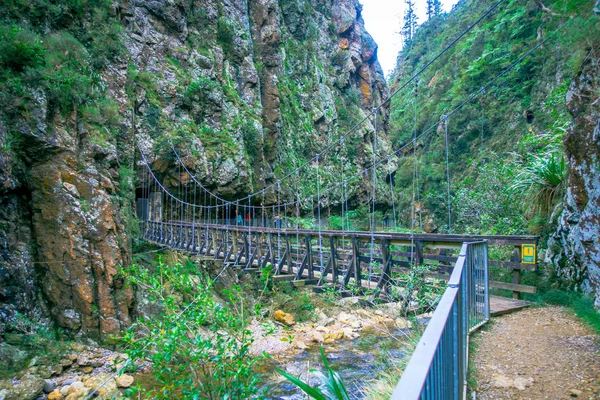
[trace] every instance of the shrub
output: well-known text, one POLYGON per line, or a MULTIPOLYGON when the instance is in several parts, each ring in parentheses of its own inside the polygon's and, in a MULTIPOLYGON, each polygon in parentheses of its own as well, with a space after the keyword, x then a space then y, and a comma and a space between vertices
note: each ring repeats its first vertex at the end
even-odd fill
POLYGON ((46 83, 46 88, 50 102, 62 110, 70 110, 73 105, 85 104, 93 99, 95 95, 99 93, 102 84, 99 75, 93 72, 89 65, 90 57, 86 48, 68 32, 60 32, 49 37, 45 44, 47 49, 46 58, 46 67, 43 72, 46 83))
POLYGON ((204 277, 193 274, 193 270, 179 263, 169 267, 160 260, 154 272, 135 267, 123 272, 133 284, 144 288, 153 299, 161 304, 164 310, 158 316, 139 321, 122 338, 132 359, 149 359, 153 366, 153 374, 157 383, 156 387, 145 391, 139 387, 132 390, 132 395, 143 392, 151 398, 159 399, 182 398, 250 398, 258 392, 257 385, 260 378, 251 370, 259 358, 250 357, 249 348, 252 342, 252 335, 245 327, 243 307, 236 306, 242 300, 237 287, 228 291, 230 305, 222 304, 212 296, 213 282, 204 277))
POLYGON ((530 202, 532 214, 539 212, 544 216, 549 214, 556 200, 561 192, 565 180, 567 169, 566 164, 563 156, 551 153, 544 157, 534 156, 532 159, 516 177, 515 182, 511 187, 511 191, 524 191, 531 200, 530 202))
POLYGON ((21 72, 26 68, 34 68, 43 65, 45 51, 39 36, 34 33, 15 26, 10 27, 4 27, 0 28, 0 64, 16 72, 21 72))
POLYGON ((185 90, 183 96, 183 105, 189 109, 194 110, 198 110, 200 119, 203 119, 204 109, 211 103, 210 96, 211 92, 220 90, 220 86, 218 82, 206 77, 199 77, 196 81, 192 82, 185 90))

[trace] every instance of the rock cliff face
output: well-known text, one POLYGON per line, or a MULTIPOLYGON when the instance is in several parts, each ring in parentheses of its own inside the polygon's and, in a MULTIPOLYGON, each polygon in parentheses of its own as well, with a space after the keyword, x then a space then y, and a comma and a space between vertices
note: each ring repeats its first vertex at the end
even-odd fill
MULTIPOLYGON (((0 114, 0 331, 14 328, 16 318, 46 316, 69 333, 104 340, 130 323, 135 304, 132 290, 119 278, 118 267, 131 262, 131 242, 136 230, 132 212, 142 167, 135 149, 140 146, 167 188, 175 189, 183 181, 169 143, 176 147, 187 167, 208 187, 223 197, 242 197, 314 156, 315 151, 331 143, 386 95, 387 88, 376 56, 377 46, 364 27, 357 0, 133 0, 108 3, 91 2, 80 10, 41 1, 31 8, 18 2, 0 13, 6 25, 18 24, 20 29, 0 32, 5 43, 25 43, 35 52, 21 60, 0 59, 8 77, 1 98, 9 104, 0 114)), ((323 172, 323 180, 338 176, 341 168, 348 172, 359 170, 369 160, 371 125, 367 124, 352 134, 340 163, 323 172)), ((382 152, 386 150, 385 123, 379 134, 382 152)), ((360 195, 361 187, 354 187, 351 196, 360 195)))
POLYGON ((588 60, 584 65, 580 75, 572 83, 567 94, 567 105, 574 119, 572 124, 564 136, 564 142, 569 168, 568 186, 557 230, 550 239, 547 260, 555 265, 559 276, 565 280, 570 286, 594 295, 596 307, 600 307, 600 107, 598 93, 600 82, 598 59, 589 54, 588 60))

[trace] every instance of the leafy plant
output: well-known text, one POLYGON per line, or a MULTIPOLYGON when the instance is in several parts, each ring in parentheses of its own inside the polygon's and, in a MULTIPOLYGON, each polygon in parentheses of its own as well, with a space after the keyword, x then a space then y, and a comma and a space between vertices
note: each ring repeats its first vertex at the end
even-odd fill
POLYGON ((26 68, 34 68, 43 65, 45 49, 39 36, 32 32, 16 26, 4 27, 0 28, 0 64, 15 71, 22 71, 26 68))
POLYGON ((213 282, 200 275, 192 274, 189 266, 177 263, 171 267, 165 265, 160 258, 155 272, 134 266, 122 272, 131 283, 145 290, 151 299, 163 308, 158 315, 140 321, 125 333, 121 340, 127 347, 127 352, 133 360, 140 359, 150 360, 153 366, 152 373, 157 381, 157 387, 146 390, 137 387, 131 394, 141 393, 155 399, 167 399, 176 397, 217 399, 228 398, 249 398, 257 394, 260 376, 253 373, 253 367, 260 358, 249 355, 249 348, 253 340, 251 332, 246 329, 243 303, 238 288, 228 289, 228 304, 215 299, 212 292, 213 282))
POLYGON ((402 302, 402 313, 407 317, 411 309, 411 303, 415 304, 417 312, 427 311, 434 308, 443 293, 443 287, 435 284, 435 282, 428 282, 427 274, 431 271, 432 267, 425 264, 413 266, 407 273, 402 276, 404 282, 403 286, 405 290, 402 302))
POLYGON ((565 181, 567 167, 563 156, 554 153, 544 156, 533 156, 531 162, 525 166, 523 170, 516 176, 515 182, 511 187, 512 192, 521 191, 527 192, 530 202, 532 214, 539 212, 543 215, 548 215, 551 211, 553 205, 560 194, 565 181))
POLYGON ((322 346, 321 345, 320 351, 326 374, 324 374, 320 371, 311 369, 311 372, 316 374, 320 379, 324 386, 324 390, 318 387, 313 387, 294 376, 281 369, 277 369, 277 372, 283 376, 295 385, 299 387, 302 391, 315 400, 348 400, 350 399, 345 386, 338 373, 329 365, 322 346))

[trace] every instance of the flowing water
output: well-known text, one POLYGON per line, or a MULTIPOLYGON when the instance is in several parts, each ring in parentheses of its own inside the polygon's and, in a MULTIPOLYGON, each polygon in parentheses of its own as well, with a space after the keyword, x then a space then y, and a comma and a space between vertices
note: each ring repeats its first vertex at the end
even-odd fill
MULTIPOLYGON (((364 399, 363 389, 381 372, 392 367, 394 362, 405 356, 405 348, 403 343, 374 331, 363 331, 358 339, 350 340, 341 340, 324 346, 325 353, 331 367, 339 373, 351 399, 364 399)), ((268 360, 262 366, 260 371, 263 376, 262 386, 266 389, 266 399, 296 400, 307 399, 302 391, 279 374, 275 370, 280 368, 295 376, 301 375, 301 379, 306 383, 308 375, 312 386, 321 385, 320 379, 314 374, 306 374, 309 369, 317 369, 324 372, 323 364, 318 346, 312 346, 301 353, 268 360)), ((396 331, 392 334, 400 339, 404 336, 402 331, 396 331)))
MULTIPOLYGON (((389 335, 370 329, 364 329, 359 338, 352 340, 340 340, 324 346, 325 354, 330 366, 339 373, 351 399, 356 400, 365 398, 364 390, 379 373, 392 368, 401 359, 407 356, 405 344, 399 339, 405 338, 408 331, 395 329, 389 335)), ((299 350, 268 359, 261 364, 258 371, 263 377, 258 387, 264 390, 266 399, 281 400, 295 400, 306 399, 306 395, 298 388, 276 372, 276 369, 282 369, 295 376, 299 377, 306 383, 309 378, 311 386, 322 386, 320 379, 313 373, 308 374, 309 369, 316 369, 324 372, 319 346, 314 345, 304 350, 299 350)), ((147 389, 154 388, 158 385, 151 374, 136 374, 135 379, 143 387, 147 389)))

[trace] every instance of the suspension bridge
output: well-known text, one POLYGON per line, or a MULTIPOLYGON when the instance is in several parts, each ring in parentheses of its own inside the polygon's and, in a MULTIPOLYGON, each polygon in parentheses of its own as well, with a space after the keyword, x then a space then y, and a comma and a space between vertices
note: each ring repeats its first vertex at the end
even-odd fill
MULTIPOLYGON (((460 398, 465 388, 468 334, 488 320, 490 313, 489 287, 512 291, 516 300, 522 292, 534 293, 536 288, 520 284, 521 271, 535 270, 537 236, 468 235, 452 233, 451 180, 449 144, 452 140, 448 122, 469 103, 481 98, 482 138, 484 126, 484 99, 499 81, 560 31, 568 21, 536 43, 480 88, 465 97, 421 133, 415 128, 411 140, 384 155, 378 137, 378 123, 394 96, 414 84, 414 91, 418 90, 419 76, 501 4, 504 0, 496 2, 462 33, 347 132, 323 148, 307 161, 272 181, 260 190, 238 199, 225 199, 208 189, 186 166, 174 145, 170 146, 177 163, 176 187, 167 187, 164 177, 154 171, 148 155, 139 148, 140 186, 136 209, 142 222, 142 236, 145 241, 222 263, 224 268, 234 268, 250 273, 268 270, 274 281, 289 281, 296 286, 312 285, 315 291, 333 288, 341 294, 384 296, 393 295, 394 288, 403 286, 403 274, 417 265, 429 264, 430 276, 447 280, 448 287, 404 375, 411 378, 402 380, 393 398, 419 398, 426 393, 433 394, 433 398, 460 398), (408 232, 396 232, 398 227, 392 161, 410 154, 415 158, 413 181, 418 181, 418 141, 441 129, 445 140, 447 216, 446 234, 421 233, 418 229, 418 186, 413 183, 411 221, 408 232), (323 181, 323 168, 345 149, 345 139, 362 126, 373 148, 373 160, 355 171, 343 171, 338 182, 323 181), (366 230, 353 229, 348 218, 350 186, 355 192, 366 183, 370 215, 366 230), (376 214, 378 181, 389 176, 389 194, 393 215, 392 221, 378 221, 376 214), (321 214, 328 204, 340 204, 341 229, 332 229, 321 214), (489 279, 488 267, 504 268, 512 274, 512 282, 498 282, 489 279), (505 259, 489 259, 487 245, 511 247, 505 259), (300 177, 313 179, 314 192, 307 194, 299 190, 300 177), (313 224, 307 228, 300 223, 305 210, 309 210, 313 224)), ((504 302, 496 311, 522 307, 522 303, 508 304, 504 302)), ((413 110, 417 113, 416 96, 413 110)))
MULTIPOLYGON (((560 31, 568 22, 564 23, 514 60, 511 64, 478 89, 458 101, 455 106, 421 132, 414 127, 412 139, 384 155, 378 136, 378 122, 393 97, 413 84, 417 93, 420 75, 504 1, 496 2, 462 33, 349 130, 323 148, 311 158, 257 191, 237 199, 225 199, 208 189, 188 168, 172 142, 170 147, 176 162, 174 175, 161 177, 153 169, 149 157, 139 148, 140 186, 136 210, 142 222, 143 239, 161 246, 223 261, 224 266, 239 268, 249 272, 271 267, 275 280, 290 280, 296 285, 313 284, 317 291, 325 287, 337 288, 344 292, 354 288, 376 289, 380 293, 389 293, 403 271, 412 266, 426 263, 431 266, 433 276, 448 279, 458 256, 457 251, 463 243, 486 240, 489 245, 513 246, 506 259, 489 260, 489 266, 507 269, 512 273, 512 282, 491 281, 489 286, 511 291, 517 300, 520 292, 535 293, 535 288, 520 284, 521 271, 535 270, 537 236, 489 236, 452 234, 452 224, 449 120, 461 111, 465 105, 481 98, 481 127, 483 139, 485 114, 484 99, 504 77, 560 31), (425 234, 418 231, 419 198, 418 143, 430 134, 440 132, 444 133, 447 189, 446 198, 447 220, 444 234, 425 234), (336 155, 346 152, 346 139, 363 126, 372 145, 372 160, 362 168, 347 172, 343 167, 338 182, 324 182, 323 171, 329 161, 333 165, 336 155), (410 153, 414 159, 413 181, 409 233, 399 233, 390 228, 398 228, 393 162, 410 153), (362 189, 368 197, 369 219, 365 231, 353 230, 349 218, 351 189, 357 195, 362 189), (389 184, 389 192, 378 195, 391 198, 393 221, 378 221, 376 217, 377 192, 380 176, 389 184), (331 204, 340 204, 341 229, 332 230, 321 214, 331 204), (313 193, 304 193, 300 188, 300 179, 312 179, 313 193), (304 210, 309 210, 312 223, 308 230, 299 223, 304 210), (168 188, 163 182, 167 178, 178 183, 168 188), (523 252, 526 247, 528 253, 526 262, 523 252)), ((416 116, 417 104, 415 94, 413 105, 416 116)))

